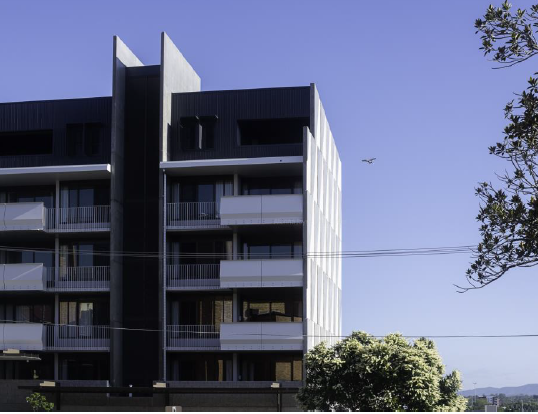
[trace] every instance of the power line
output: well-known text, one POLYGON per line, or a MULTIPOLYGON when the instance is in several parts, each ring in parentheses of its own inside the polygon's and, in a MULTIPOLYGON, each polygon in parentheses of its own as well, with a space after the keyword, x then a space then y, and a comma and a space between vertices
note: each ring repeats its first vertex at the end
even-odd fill
MULTIPOLYGON (((480 335, 400 335, 403 337, 409 339, 425 338, 432 339, 475 339, 482 338, 486 339, 491 338, 527 338, 538 337, 538 334, 502 334, 480 335)), ((342 339, 351 337, 351 335, 310 335, 306 334, 296 335, 291 335, 272 333, 265 333, 263 334, 253 333, 230 334, 240 336, 258 336, 262 335, 266 337, 295 338, 299 337, 310 338, 337 338, 342 339)), ((25 321, 0 320, 0 322, 28 324, 40 324, 48 326, 74 327, 79 328, 91 328, 92 326, 77 325, 69 324, 56 324, 48 322, 37 323, 25 321)), ((105 329, 127 331, 150 332, 170 332, 170 330, 158 329, 133 328, 102 326, 105 329)), ((179 329, 171 332, 176 333, 187 332, 190 334, 209 334, 205 331, 183 330, 179 329)), ((368 334, 368 337, 377 338, 383 338, 388 335, 372 335, 368 334)), ((170 325, 172 326, 181 327, 181 325, 170 325)))
MULTIPOLYGON (((461 246, 413 248, 399 249, 365 250, 350 251, 306 252, 300 255, 291 255, 295 257, 330 259, 335 259, 389 257, 430 256, 471 253, 476 246, 472 245, 465 245, 461 246)), ((230 253, 183 253, 139 252, 98 250, 94 251, 79 250, 76 254, 81 255, 101 256, 110 257, 155 258, 160 259, 164 257, 172 259, 177 258, 193 259, 197 258, 204 259, 229 259, 230 253)), ((7 246, 0 246, 0 250, 14 252, 55 253, 55 249, 41 248, 31 248, 7 246)), ((289 258, 290 254, 286 253, 257 253, 249 255, 258 258, 289 258)), ((248 254, 239 254, 239 257, 248 257, 248 254)))

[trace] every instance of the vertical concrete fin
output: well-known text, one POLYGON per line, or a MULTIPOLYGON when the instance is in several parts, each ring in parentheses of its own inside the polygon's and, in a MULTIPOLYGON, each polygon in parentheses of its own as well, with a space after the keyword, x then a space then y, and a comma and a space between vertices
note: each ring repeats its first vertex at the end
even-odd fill
POLYGON ((161 161, 168 161, 168 149, 172 107, 172 93, 185 92, 197 92, 201 90, 201 79, 189 63, 184 57, 165 32, 161 32, 161 64, 160 68, 161 74, 161 109, 160 107, 161 121, 160 133, 161 139, 161 161))
MULTIPOLYGON (((131 67, 143 66, 143 64, 121 40, 118 36, 113 36, 113 80, 112 103, 111 150, 111 222, 110 243, 112 254, 110 260, 111 272, 110 295, 110 324, 112 328, 121 328, 123 321, 122 309, 123 307, 122 288, 123 265, 121 257, 113 253, 123 251, 123 197, 124 163, 125 101, 126 77, 126 68, 131 67)), ((111 382, 113 386, 122 386, 122 331, 117 329, 111 329, 111 360, 110 364, 111 374, 111 382)))
MULTIPOLYGON (((201 79, 165 32, 161 32, 160 89, 160 110, 159 143, 160 161, 168 161, 172 113, 172 94, 180 92, 197 92, 201 90, 201 79)), ((165 270, 163 261, 159 273, 159 279, 161 287, 160 302, 160 312, 159 316, 164 333, 161 337, 161 347, 163 351, 161 355, 161 378, 166 381, 166 352, 165 348, 166 336, 165 331, 166 327, 165 296, 165 270)), ((164 172, 161 172, 159 181, 160 199, 160 210, 162 214, 160 222, 160 252, 166 251, 166 236, 164 220, 166 184, 164 178, 164 172)))

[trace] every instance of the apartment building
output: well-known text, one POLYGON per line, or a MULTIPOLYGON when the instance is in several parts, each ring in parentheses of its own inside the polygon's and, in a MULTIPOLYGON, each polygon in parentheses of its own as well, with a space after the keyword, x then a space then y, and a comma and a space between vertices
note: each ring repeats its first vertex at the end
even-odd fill
POLYGON ((0 358, 0 379, 13 380, 35 379, 117 386, 150 386, 157 380, 178 386, 196 381, 215 388, 225 383, 256 384, 289 381, 300 385, 304 375, 303 354, 321 340, 332 341, 341 333, 341 261, 335 253, 341 250, 341 163, 316 86, 216 91, 202 91, 200 78, 164 32, 161 38, 161 63, 146 66, 115 36, 114 40, 112 97, 12 103, 0 103, 0 320, 0 349, 20 351, 0 358))

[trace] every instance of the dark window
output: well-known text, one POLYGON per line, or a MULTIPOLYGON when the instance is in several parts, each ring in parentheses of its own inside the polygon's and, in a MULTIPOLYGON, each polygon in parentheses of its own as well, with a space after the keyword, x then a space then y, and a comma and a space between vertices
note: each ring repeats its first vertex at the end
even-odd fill
POLYGON ((244 258, 248 260, 277 259, 302 258, 302 242, 286 243, 258 243, 247 242, 243 244, 244 258))
POLYGON ((0 155, 5 156, 43 155, 53 155, 53 130, 44 130, 42 131, 12 132, 0 132, 0 155))
POLYGON ((232 354, 180 354, 178 355, 170 355, 169 364, 170 379, 174 381, 231 381, 233 369, 232 366, 232 354))
POLYGON ((216 117, 185 117, 180 119, 179 137, 181 150, 195 150, 210 149, 214 148, 215 136, 215 131, 216 117))
POLYGON ((78 124, 70 124, 66 125, 66 151, 68 156, 94 156, 99 154, 100 150, 103 132, 103 125, 98 123, 88 123, 84 124, 80 123, 78 124))
POLYGON ((309 118, 288 118, 286 119, 272 119, 250 120, 239 120, 238 125, 241 145, 261 145, 284 144, 301 143, 303 139, 303 127, 309 125, 309 118))
POLYGON ((52 323, 53 319, 52 314, 52 306, 45 304, 35 304, 31 305, 15 305, 15 320, 19 322, 44 323, 52 323))
POLYGON ((278 355, 256 354, 245 354, 241 356, 240 368, 241 366, 240 377, 240 381, 302 381, 302 357, 299 355, 278 355))
POLYGON ((302 194, 302 177, 245 177, 242 181, 241 187, 242 187, 242 195, 257 195, 280 194, 302 194))

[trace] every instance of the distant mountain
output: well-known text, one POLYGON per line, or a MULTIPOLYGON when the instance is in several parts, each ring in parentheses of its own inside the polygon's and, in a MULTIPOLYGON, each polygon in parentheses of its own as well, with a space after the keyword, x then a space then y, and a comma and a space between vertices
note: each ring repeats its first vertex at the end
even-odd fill
MULTIPOLYGON (((476 391, 476 395, 483 395, 504 394, 508 396, 525 395, 538 395, 538 384, 529 384, 516 387, 509 387, 493 388, 495 387, 477 388, 476 391)), ((465 390, 460 392, 459 394, 467 397, 475 395, 475 390, 473 389, 471 390, 465 390)))

